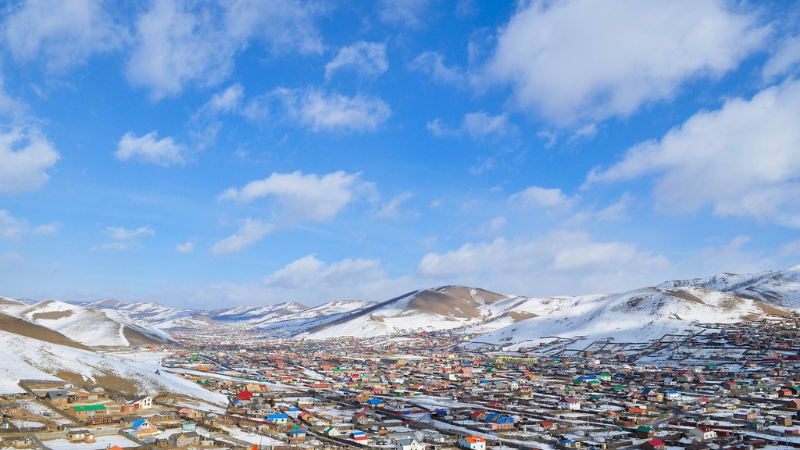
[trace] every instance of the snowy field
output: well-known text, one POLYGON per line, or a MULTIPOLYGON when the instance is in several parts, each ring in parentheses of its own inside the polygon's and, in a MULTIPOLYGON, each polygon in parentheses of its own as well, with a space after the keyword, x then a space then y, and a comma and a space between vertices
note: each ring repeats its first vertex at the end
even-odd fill
POLYGON ((60 439, 45 441, 44 443, 53 450, 104 450, 112 446, 116 445, 123 448, 130 448, 139 446, 136 443, 118 435, 113 435, 111 436, 100 436, 96 437, 96 442, 91 444, 82 442, 76 443, 71 442, 65 439, 60 439))

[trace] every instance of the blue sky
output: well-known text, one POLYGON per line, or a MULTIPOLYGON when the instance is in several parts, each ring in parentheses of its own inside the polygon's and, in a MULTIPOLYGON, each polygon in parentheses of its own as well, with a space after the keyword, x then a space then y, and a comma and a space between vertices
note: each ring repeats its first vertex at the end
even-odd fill
POLYGON ((616 292, 678 278, 778 268, 798 264, 800 217, 800 8, 793 2, 589 0, 499 2, 483 0, 384 0, 369 2, 219 0, 204 2, 142 1, 30 0, 5 3, 0 35, 0 295, 21 298, 89 301, 104 297, 203 308, 296 301, 311 305, 340 299, 385 300, 414 289, 455 283, 529 296, 616 292))

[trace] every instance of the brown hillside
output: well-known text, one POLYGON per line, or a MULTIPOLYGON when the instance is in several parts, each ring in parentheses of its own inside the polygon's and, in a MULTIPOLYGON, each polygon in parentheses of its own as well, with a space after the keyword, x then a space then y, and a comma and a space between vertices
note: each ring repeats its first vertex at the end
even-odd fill
POLYGON ((62 334, 39 325, 6 314, 0 313, 0 330, 15 334, 51 343, 86 350, 92 350, 90 348, 72 340, 62 334))

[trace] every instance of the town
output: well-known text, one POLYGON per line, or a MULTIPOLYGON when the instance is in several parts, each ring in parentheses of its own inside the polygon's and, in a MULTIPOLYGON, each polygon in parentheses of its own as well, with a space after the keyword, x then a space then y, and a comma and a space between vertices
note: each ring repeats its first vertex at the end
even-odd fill
POLYGON ((404 450, 485 449, 743 449, 800 447, 800 378, 796 368, 800 365, 800 318, 763 315, 741 323, 696 325, 691 332, 638 343, 551 337, 528 347, 480 344, 480 337, 455 330, 356 339, 300 340, 268 336, 247 329, 174 332, 181 345, 153 345, 119 350, 129 358, 159 361, 158 376, 175 377, 195 384, 226 401, 217 405, 174 393, 136 392, 136 380, 98 380, 94 385, 43 380, 19 380, 25 394, 5 395, 0 402, 3 415, 0 447, 57 450, 206 448, 240 450, 364 448, 404 450))

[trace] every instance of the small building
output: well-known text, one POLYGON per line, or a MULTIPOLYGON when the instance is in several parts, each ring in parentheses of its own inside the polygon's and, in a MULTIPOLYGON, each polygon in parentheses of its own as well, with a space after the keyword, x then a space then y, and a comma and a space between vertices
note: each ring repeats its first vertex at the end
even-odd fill
POLYGON ((481 436, 468 436, 464 437, 457 442, 459 447, 471 450, 486 450, 486 440, 481 436))
POLYGON ((400 439, 396 440, 394 450, 425 450, 426 447, 424 443, 420 442, 415 438, 408 438, 406 439, 400 439))

